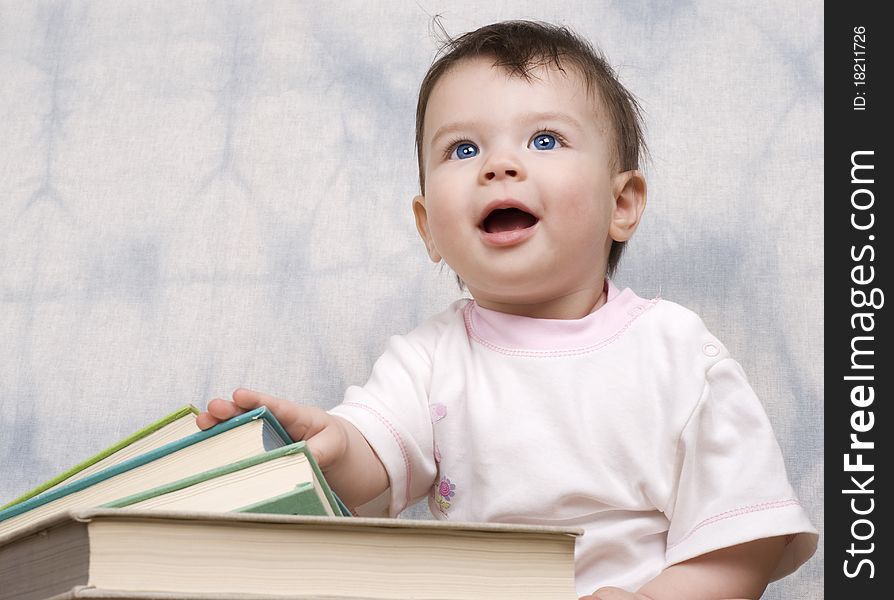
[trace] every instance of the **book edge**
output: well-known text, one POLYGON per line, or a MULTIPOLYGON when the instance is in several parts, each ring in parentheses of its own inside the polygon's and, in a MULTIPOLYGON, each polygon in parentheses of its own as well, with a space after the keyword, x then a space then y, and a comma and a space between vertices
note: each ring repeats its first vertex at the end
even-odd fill
POLYGON ((577 537, 584 534, 581 527, 516 523, 500 523, 368 517, 353 517, 349 519, 327 516, 286 515, 222 512, 124 509, 90 508, 67 511, 67 518, 87 522, 97 519, 115 519, 182 520, 224 522, 254 522, 276 524, 309 524, 338 527, 365 527, 443 530, 494 532, 501 531, 529 533, 563 534, 577 537))
POLYGON ((75 586, 69 591, 46 598, 46 600, 75 600, 79 599, 114 600, 382 600, 371 597, 347 596, 291 595, 207 593, 192 593, 188 594, 167 592, 132 592, 108 589, 91 586, 75 586))
POLYGON ((120 451, 137 441, 190 414, 199 415, 199 409, 193 405, 184 406, 111 445, 102 450, 98 453, 82 461, 63 472, 31 489, 0 507, 0 512, 15 505, 22 503, 35 497, 47 490, 62 483, 78 473, 120 451))
MULTIPOLYGON (((132 458, 84 478, 50 491, 45 494, 15 505, 0 511, 0 522, 29 511, 42 505, 87 488, 100 482, 145 464, 251 421, 262 418, 268 421, 272 416, 266 407, 260 407, 218 424, 210 428, 171 442, 154 450, 132 458)), ((292 442, 288 437, 283 441, 292 442)), ((279 431, 285 432, 280 426, 279 431)))
POLYGON ((197 484, 258 465, 285 456, 296 454, 308 455, 304 450, 305 442, 302 441, 243 459, 212 469, 195 474, 170 483, 155 487, 100 505, 99 508, 123 508, 145 500, 193 486, 197 484))

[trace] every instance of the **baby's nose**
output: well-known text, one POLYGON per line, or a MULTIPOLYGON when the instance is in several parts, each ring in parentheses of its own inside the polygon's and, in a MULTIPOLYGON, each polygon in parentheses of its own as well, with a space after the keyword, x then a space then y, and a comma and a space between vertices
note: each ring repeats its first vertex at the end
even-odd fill
POLYGON ((491 155, 487 161, 483 164, 480 176, 483 183, 499 180, 507 179, 514 180, 521 180, 525 179, 525 171, 524 166, 520 158, 510 151, 497 154, 491 155))
POLYGON ((491 180, 495 178, 500 174, 504 175, 507 177, 516 178, 518 175, 518 170, 506 168, 506 169, 495 170, 491 170, 485 173, 486 179, 491 180))

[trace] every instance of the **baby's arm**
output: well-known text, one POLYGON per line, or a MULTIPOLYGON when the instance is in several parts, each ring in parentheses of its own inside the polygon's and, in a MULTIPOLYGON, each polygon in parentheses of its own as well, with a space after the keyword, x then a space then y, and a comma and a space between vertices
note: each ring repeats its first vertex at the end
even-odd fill
POLYGON ((647 583, 634 594, 617 588, 601 588, 589 596, 585 596, 580 600, 694 600, 757 599, 762 595, 783 553, 785 545, 784 537, 773 537, 750 542, 714 551, 671 566, 647 583))
POLYGON ((294 440, 305 440, 332 488, 347 505, 353 507, 362 505, 378 496, 387 489, 389 482, 384 466, 361 433, 348 421, 316 407, 301 406, 292 402, 245 389, 237 389, 233 394, 233 400, 215 399, 210 401, 206 411, 198 415, 197 423, 200 428, 205 429, 244 412, 265 405, 294 440))

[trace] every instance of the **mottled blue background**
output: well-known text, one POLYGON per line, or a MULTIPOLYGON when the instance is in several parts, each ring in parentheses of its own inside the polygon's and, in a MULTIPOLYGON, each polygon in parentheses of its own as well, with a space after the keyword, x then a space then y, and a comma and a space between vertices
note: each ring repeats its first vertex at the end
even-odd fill
MULTIPOLYGON (((458 34, 495 20, 529 17, 568 25, 600 45, 645 108, 652 159, 647 168, 650 206, 615 279, 646 296, 660 295, 694 308, 744 365, 774 424, 795 486, 815 523, 822 528, 823 278, 823 14, 820 2, 501 1, 275 2, 120 1, 42 2, 0 0, 0 500, 9 499, 184 403, 198 404, 243 385, 330 408, 347 385, 363 382, 388 335, 406 331, 460 295, 450 273, 428 263, 413 226, 410 204, 417 185, 413 138, 416 89, 438 46, 431 15, 441 14, 447 31, 458 34)), ((771 586, 767 599, 822 598, 822 549, 799 573, 771 586)))

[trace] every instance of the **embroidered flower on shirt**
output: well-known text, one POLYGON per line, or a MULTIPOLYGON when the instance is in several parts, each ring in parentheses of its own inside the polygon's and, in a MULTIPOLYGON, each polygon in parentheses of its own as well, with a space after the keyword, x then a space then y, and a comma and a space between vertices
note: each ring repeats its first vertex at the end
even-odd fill
POLYGON ((445 515, 451 504, 450 499, 455 496, 455 490, 456 486, 445 476, 440 481, 435 490, 435 500, 441 510, 445 515))
POLYGON ((436 423, 441 420, 445 418, 447 414, 447 408, 444 404, 440 403, 436 403, 431 405, 430 406, 430 414, 432 423, 436 423))

